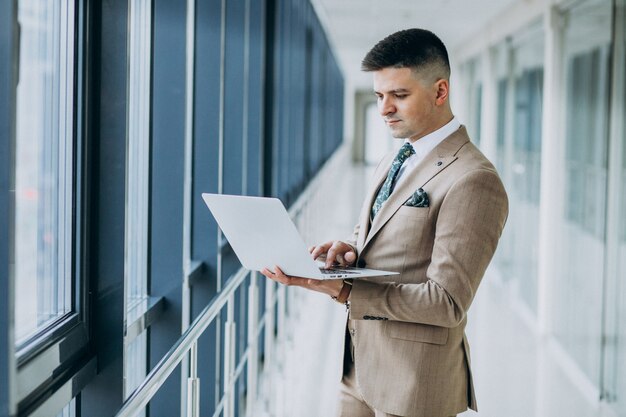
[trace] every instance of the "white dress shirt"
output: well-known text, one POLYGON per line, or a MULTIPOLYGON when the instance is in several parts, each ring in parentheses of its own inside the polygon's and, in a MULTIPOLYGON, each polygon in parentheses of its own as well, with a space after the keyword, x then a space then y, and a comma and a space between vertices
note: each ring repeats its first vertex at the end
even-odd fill
MULTIPOLYGON (((419 139, 412 143, 415 153, 406 159, 399 172, 393 189, 397 188, 410 174, 415 168, 424 158, 432 150, 447 137, 460 128, 461 124, 455 116, 451 121, 437 130, 419 139)), ((405 143, 410 141, 406 138, 405 143)))

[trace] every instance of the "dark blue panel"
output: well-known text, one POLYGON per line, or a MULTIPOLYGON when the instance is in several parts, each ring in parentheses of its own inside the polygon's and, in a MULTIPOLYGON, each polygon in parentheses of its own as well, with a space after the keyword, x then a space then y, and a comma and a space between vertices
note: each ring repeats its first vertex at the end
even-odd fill
POLYGON ((297 48, 298 48, 296 12, 294 5, 294 1, 290 1, 286 15, 285 26, 285 59, 284 63, 285 73, 284 78, 286 82, 284 86, 284 95, 283 100, 289 106, 281 113, 288 116, 284 118, 283 127, 283 138, 287 160, 288 171, 283 179, 283 184, 286 194, 286 203, 290 205, 295 199, 297 191, 295 187, 299 179, 298 174, 299 169, 298 164, 301 139, 300 133, 296 131, 296 128, 299 109, 299 104, 298 89, 296 75, 298 64, 297 48))
POLYGON ((13 64, 16 60, 14 45, 16 38, 16 2, 9 1, 0 3, 0 416, 8 416, 13 414, 10 405, 10 389, 9 385, 11 370, 11 357, 13 353, 13 339, 10 333, 13 327, 13 287, 9 279, 9 242, 13 239, 9 227, 12 216, 11 167, 12 143, 15 130, 14 120, 15 84, 16 73, 13 64))
POLYGON ((263 145, 263 102, 265 90, 263 85, 264 81, 264 52, 265 32, 264 28, 265 22, 265 0, 249 1, 250 6, 249 47, 249 56, 248 99, 248 134, 247 189, 243 191, 249 195, 261 195, 263 179, 262 171, 263 145))
MULTIPOLYGON (((152 123, 152 162, 150 248, 150 292, 152 296, 163 296, 166 301, 166 313, 150 328, 149 364, 152 368, 180 337, 181 329, 182 275, 183 186, 184 158, 185 63, 186 31, 186 2, 182 0, 155 0, 154 8, 153 112, 152 123)), ((180 374, 177 369, 149 404, 151 417, 180 415, 180 374)))
POLYGON ((212 0, 205 2, 198 2, 196 9, 196 40, 195 73, 193 182, 192 259, 204 262, 207 266, 200 279, 194 283, 192 316, 195 317, 214 294, 216 290, 217 225, 201 197, 202 192, 216 193, 218 189, 219 149, 220 74, 221 24, 221 0, 212 0))
POLYGON ((314 44, 314 53, 312 77, 312 92, 313 112, 311 116, 311 135, 312 139, 311 148, 312 172, 316 173, 320 166, 322 159, 322 153, 321 144, 323 133, 323 115, 324 111, 323 102, 323 94, 321 82, 322 54, 319 44, 314 44))
POLYGON ((127 22, 128 3, 123 0, 111 0, 94 9, 91 30, 93 49, 91 59, 87 100, 93 104, 88 118, 92 121, 86 142, 90 144, 90 152, 87 161, 90 171, 88 178, 92 178, 89 189, 90 204, 87 214, 89 221, 89 245, 88 266, 91 294, 91 339, 98 358, 98 376, 83 390, 81 404, 81 415, 110 417, 121 406, 123 395, 124 263, 126 134, 127 52, 127 22))
POLYGON ((271 196, 276 195, 276 165, 276 147, 277 137, 275 120, 278 112, 275 105, 278 92, 276 72, 278 68, 278 61, 276 57, 277 43, 277 33, 276 29, 278 16, 276 0, 266 0, 265 25, 265 59, 264 90, 263 104, 264 108, 263 117, 263 161, 262 165, 263 177, 263 186, 262 195, 267 196, 271 196))
POLYGON ((304 115, 307 110, 305 101, 306 97, 305 91, 307 82, 305 64, 306 66, 306 24, 304 21, 304 10, 301 3, 296 2, 296 7, 294 7, 294 17, 292 23, 292 34, 291 38, 296 42, 293 46, 292 71, 292 98, 294 101, 294 113, 291 119, 290 135, 294 140, 294 148, 293 173, 291 177, 290 192, 296 195, 302 191, 304 184, 304 172, 305 168, 304 157, 304 143, 305 139, 304 132, 304 115))
MULTIPOLYGON (((241 195, 243 190, 244 146, 244 132, 243 128, 244 116, 244 86, 246 81, 244 77, 245 47, 245 0, 231 0, 226 3, 224 53, 224 69, 223 78, 224 86, 223 111, 224 115, 223 164, 223 193, 241 195)), ((228 245, 222 253, 222 281, 228 280, 241 266, 236 256, 228 245)))
POLYGON ((313 64, 312 60, 313 54, 313 34, 311 28, 306 26, 305 43, 305 54, 304 69, 305 73, 304 80, 304 120, 302 136, 303 138, 303 172, 304 180, 307 181, 311 179, 312 143, 312 136, 313 138, 312 125, 313 108, 312 101, 313 98, 312 91, 314 83, 312 75, 313 73, 313 64))
POLYGON ((285 0, 280 3, 278 18, 279 22, 278 39, 277 59, 279 60, 278 68, 279 68, 277 84, 278 86, 278 97, 277 110, 278 114, 277 127, 277 157, 276 161, 278 165, 276 168, 277 174, 277 196, 282 199, 287 204, 289 204, 288 187, 288 179, 290 171, 291 158, 288 125, 289 118, 291 114, 291 106, 289 90, 290 73, 289 70, 290 65, 289 43, 290 39, 289 24, 290 13, 291 9, 285 0))
POLYGON ((330 156, 341 142, 343 127, 343 79, 322 28, 309 2, 302 0, 276 0, 276 13, 268 13, 268 42, 274 49, 268 51, 273 58, 272 64, 268 64, 268 86, 272 86, 272 90, 267 90, 266 109, 273 112, 272 117, 266 116, 266 133, 273 134, 265 138, 265 149, 271 149, 267 141, 272 140, 272 153, 265 155, 265 175, 270 171, 273 177, 271 194, 277 196, 289 206, 304 188, 320 164, 330 156))
MULTIPOLYGON (((191 296, 192 319, 196 317, 215 295, 217 290, 217 225, 200 196, 202 192, 210 192, 214 193, 218 191, 220 88, 221 77, 220 61, 221 51, 221 0, 212 0, 205 2, 196 2, 196 35, 194 119, 194 172, 192 248, 192 259, 204 262, 206 266, 197 280, 194 279, 191 296)), ((198 360, 198 375, 201 381, 200 409, 209 414, 214 410, 216 399, 216 332, 217 324, 212 324, 199 339, 198 360)))
POLYGON ((245 31, 245 0, 229 0, 226 4, 226 34, 225 38, 224 87, 224 163, 223 190, 225 194, 242 194, 243 150, 244 80, 244 53, 245 31))
POLYGON ((327 144, 329 140, 329 124, 330 126, 329 110, 332 102, 329 97, 328 85, 329 79, 327 75, 328 74, 327 63, 327 51, 323 49, 320 62, 320 90, 322 95, 321 104, 322 108, 321 127, 320 150, 321 154, 320 163, 321 165, 326 159, 328 154, 327 150, 328 148, 327 144))

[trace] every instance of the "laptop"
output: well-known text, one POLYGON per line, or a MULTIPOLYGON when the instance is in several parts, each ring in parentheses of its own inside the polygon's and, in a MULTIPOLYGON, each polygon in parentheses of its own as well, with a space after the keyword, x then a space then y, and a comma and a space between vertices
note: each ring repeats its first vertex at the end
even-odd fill
POLYGON ((251 270, 260 271, 265 268, 273 269, 276 264, 286 275, 317 279, 357 278, 394 275, 399 273, 371 269, 339 266, 328 269, 323 268, 324 262, 313 260, 302 238, 281 201, 275 198, 254 197, 203 193, 202 197, 244 268, 251 270))

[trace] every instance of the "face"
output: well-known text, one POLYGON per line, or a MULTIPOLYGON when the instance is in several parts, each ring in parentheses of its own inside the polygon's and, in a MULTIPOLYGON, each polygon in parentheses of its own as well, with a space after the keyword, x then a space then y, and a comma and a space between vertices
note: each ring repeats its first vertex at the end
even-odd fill
POLYGON ((378 109, 385 122, 389 128, 393 137, 398 138, 407 138, 412 142, 436 130, 452 118, 445 115, 447 106, 448 82, 442 79, 430 84, 422 80, 409 68, 385 68, 378 71, 373 72, 374 84, 374 91, 377 97, 378 109))

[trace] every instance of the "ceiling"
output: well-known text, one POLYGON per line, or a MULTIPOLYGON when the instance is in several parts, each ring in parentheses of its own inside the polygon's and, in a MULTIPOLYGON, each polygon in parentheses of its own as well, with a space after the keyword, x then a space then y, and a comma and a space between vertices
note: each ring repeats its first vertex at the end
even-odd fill
POLYGON ((518 0, 336 0, 312 0, 322 21, 329 34, 330 40, 337 54, 347 82, 357 88, 369 88, 371 84, 370 75, 360 72, 360 62, 372 46, 387 35, 399 30, 414 27, 421 27, 432 31, 438 35, 451 51, 480 28, 518 0))

